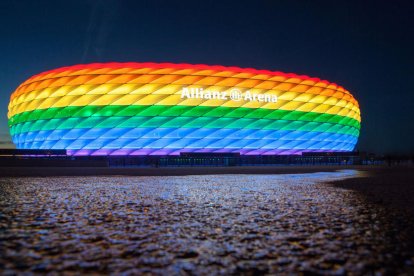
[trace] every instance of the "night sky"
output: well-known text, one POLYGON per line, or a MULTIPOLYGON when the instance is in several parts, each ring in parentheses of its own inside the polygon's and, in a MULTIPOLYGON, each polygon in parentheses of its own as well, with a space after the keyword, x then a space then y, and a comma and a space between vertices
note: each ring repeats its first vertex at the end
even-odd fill
POLYGON ((12 147, 7 125, 7 107, 10 95, 21 82, 33 75, 54 68, 82 63, 99 62, 168 62, 248 67, 308 75, 335 82, 350 91, 359 102, 362 114, 362 128, 357 150, 379 153, 414 153, 414 53, 414 1, 224 1, 73 1, 15 1, 1 0, 0 5, 0 94, 0 147, 12 147))

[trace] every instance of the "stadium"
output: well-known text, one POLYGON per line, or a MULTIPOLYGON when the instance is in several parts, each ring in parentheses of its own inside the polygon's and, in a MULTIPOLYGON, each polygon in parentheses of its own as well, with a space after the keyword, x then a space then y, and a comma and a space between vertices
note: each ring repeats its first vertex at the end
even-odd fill
POLYGON ((172 156, 187 153, 236 153, 242 155, 298 155, 309 152, 349 152, 354 150, 360 131, 360 110, 357 100, 343 87, 327 81, 302 75, 247 68, 201 65, 160 63, 93 63, 59 68, 35 75, 24 82, 12 93, 8 109, 8 122, 13 142, 18 149, 66 150, 68 155, 83 156, 132 156, 137 155, 172 156))

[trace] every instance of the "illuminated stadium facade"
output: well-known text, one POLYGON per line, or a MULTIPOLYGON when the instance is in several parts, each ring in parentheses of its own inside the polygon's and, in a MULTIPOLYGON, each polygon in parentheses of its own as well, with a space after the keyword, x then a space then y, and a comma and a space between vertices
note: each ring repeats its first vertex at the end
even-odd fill
POLYGON ((333 83, 307 76, 260 70, 218 66, 156 63, 102 63, 63 67, 33 76, 20 85, 11 96, 8 113, 10 132, 14 143, 18 149, 66 149, 69 155, 178 155, 182 153, 238 153, 248 155, 300 154, 304 152, 353 151, 359 135, 361 118, 358 103, 348 91, 333 83))

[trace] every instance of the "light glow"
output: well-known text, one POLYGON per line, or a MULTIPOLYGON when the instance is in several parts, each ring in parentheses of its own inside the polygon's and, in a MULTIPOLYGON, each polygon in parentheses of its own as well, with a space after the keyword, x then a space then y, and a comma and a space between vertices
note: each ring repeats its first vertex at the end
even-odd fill
POLYGON ((358 103, 348 91, 336 84, 307 76, 260 70, 231 67, 181 64, 129 63, 106 63, 70 66, 49 71, 33 76, 19 86, 11 96, 8 114, 10 131, 13 141, 18 149, 66 149, 72 155, 176 155, 182 152, 239 152, 243 154, 299 154, 305 151, 352 151, 358 139, 361 119, 358 103))

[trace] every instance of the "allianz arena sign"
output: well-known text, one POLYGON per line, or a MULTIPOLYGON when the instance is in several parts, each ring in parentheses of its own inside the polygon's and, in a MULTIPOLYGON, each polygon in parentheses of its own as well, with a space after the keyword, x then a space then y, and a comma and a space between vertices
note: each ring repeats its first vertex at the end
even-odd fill
POLYGON ((195 88, 183 87, 181 94, 182 99, 188 98, 189 99, 203 99, 210 100, 208 99, 228 101, 226 100, 239 101, 246 101, 269 102, 273 102, 273 103, 277 102, 277 95, 267 94, 253 93, 249 90, 243 93, 238 89, 232 88, 227 91, 214 91, 202 88, 195 88))

